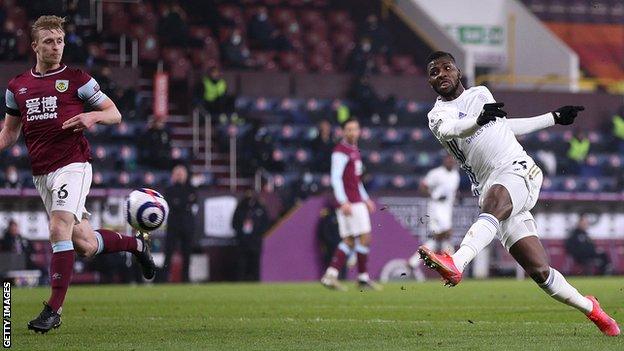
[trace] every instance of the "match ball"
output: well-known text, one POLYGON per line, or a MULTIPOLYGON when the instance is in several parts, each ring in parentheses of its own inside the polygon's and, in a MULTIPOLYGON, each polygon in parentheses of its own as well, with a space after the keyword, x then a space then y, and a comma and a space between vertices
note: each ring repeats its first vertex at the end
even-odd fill
POLYGON ((145 188, 141 188, 131 192, 128 196, 126 202, 126 219, 130 226, 136 230, 142 232, 150 232, 159 228, 166 220, 169 212, 169 208, 168 204, 162 195, 158 192, 152 189, 145 188))

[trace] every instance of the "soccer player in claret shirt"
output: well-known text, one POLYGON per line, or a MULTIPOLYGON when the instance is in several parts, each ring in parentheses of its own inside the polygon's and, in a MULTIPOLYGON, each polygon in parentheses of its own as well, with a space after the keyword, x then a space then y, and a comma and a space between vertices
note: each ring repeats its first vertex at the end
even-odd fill
POLYGON ((502 108, 504 103, 497 103, 488 89, 482 85, 465 89, 460 81, 461 71, 456 67, 454 56, 445 52, 434 52, 427 60, 428 83, 439 96, 433 108, 428 115, 430 129, 446 150, 455 157, 470 178, 474 195, 479 197, 480 214, 465 236, 458 250, 452 255, 445 253, 436 253, 423 245, 419 249, 422 258, 429 267, 437 271, 449 286, 455 286, 461 281, 464 269, 470 261, 496 237, 528 274, 549 296, 582 312, 606 335, 615 336, 621 334, 618 324, 602 310, 596 298, 592 296, 583 296, 555 269, 549 265, 548 257, 538 237, 537 225, 530 211, 537 202, 543 178, 542 172, 516 139, 517 135, 526 134, 558 124, 563 125, 572 124, 583 106, 564 106, 542 115, 528 118, 506 118, 507 113, 502 108))
POLYGON ((148 244, 143 235, 128 236, 104 229, 93 230, 89 222, 89 214, 84 205, 91 185, 92 171, 89 145, 83 133, 97 123, 111 125, 121 122, 121 115, 113 102, 101 91, 96 81, 85 72, 68 67, 61 63, 64 46, 64 19, 56 16, 40 16, 31 28, 32 48, 36 55, 36 66, 10 80, 6 94, 6 112, 4 126, 0 134, 0 151, 14 144, 22 131, 28 151, 32 169, 34 183, 42 199, 49 217, 50 240, 53 252, 50 267, 51 295, 39 316, 28 323, 28 329, 43 333, 60 326, 62 305, 72 276, 75 252, 82 256, 91 257, 99 254, 126 251, 134 254, 142 266, 144 278, 149 279, 154 277, 155 267, 148 244), (91 106, 95 111, 83 113, 85 103, 91 106))
POLYGON ((380 286, 370 279, 367 268, 367 264, 371 234, 371 225, 369 213, 375 211, 375 204, 369 197, 360 179, 363 169, 360 153, 357 144, 360 134, 359 122, 352 118, 344 122, 342 126, 344 138, 334 149, 331 159, 331 182, 335 198, 340 207, 336 210, 339 229, 339 233, 342 239, 335 252, 330 264, 321 280, 322 284, 329 288, 339 290, 347 290, 338 280, 339 271, 343 268, 348 257, 355 252, 357 258, 358 276, 358 284, 361 289, 368 289, 379 290, 380 286))

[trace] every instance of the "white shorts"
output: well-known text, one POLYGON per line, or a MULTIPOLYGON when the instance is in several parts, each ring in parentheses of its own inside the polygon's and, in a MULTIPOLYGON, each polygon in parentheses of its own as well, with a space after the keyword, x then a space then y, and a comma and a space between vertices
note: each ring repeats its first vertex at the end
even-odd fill
POLYGON ((92 167, 90 163, 86 162, 84 163, 72 163, 60 168, 53 172, 43 175, 33 176, 34 184, 40 194, 48 215, 53 211, 64 211, 72 213, 77 224, 84 218, 88 218, 90 214, 85 207, 85 201, 90 189, 92 178, 92 167))
POLYGON ((535 163, 531 157, 525 156, 516 160, 492 174, 484 186, 482 195, 479 200, 479 206, 482 207, 485 195, 491 186, 495 184, 499 184, 505 187, 509 193, 512 201, 513 208, 510 217, 506 220, 500 222, 501 230, 497 234, 498 238, 507 250, 520 239, 530 236, 538 236, 536 223, 530 211, 535 205, 538 199, 543 179, 543 175, 540 169, 535 163))
POLYGON ((449 207, 449 205, 445 203, 438 203, 430 201, 428 206, 428 210, 429 220, 428 225, 429 233, 433 234, 437 234, 445 232, 452 229, 452 211, 453 207, 451 203, 449 207))
POLYGON ((340 209, 336 210, 340 236, 343 238, 352 236, 356 237, 365 234, 369 234, 371 231, 371 226, 370 217, 367 206, 364 202, 359 202, 351 204, 351 215, 349 216, 344 215, 340 209))

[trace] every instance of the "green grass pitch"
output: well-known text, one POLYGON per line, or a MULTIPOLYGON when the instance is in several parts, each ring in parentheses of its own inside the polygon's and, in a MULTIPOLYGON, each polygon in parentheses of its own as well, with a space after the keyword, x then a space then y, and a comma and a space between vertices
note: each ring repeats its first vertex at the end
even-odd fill
MULTIPOLYGON (((71 287, 66 300, 61 328, 42 335, 27 331, 25 323, 41 311, 41 302, 49 296, 46 288, 12 290, 13 349, 22 350, 297 350, 624 350, 624 339, 603 336, 582 314, 549 298, 530 281, 489 280, 485 281, 466 281, 454 288, 445 288, 435 281, 420 284, 412 282, 388 284, 382 292, 359 292, 352 284, 349 292, 343 293, 325 290, 318 284, 229 284, 134 286, 107 286, 71 287)), ((570 279, 582 293, 593 293, 599 298, 605 310, 617 319, 624 320, 624 278, 586 279, 570 279)))

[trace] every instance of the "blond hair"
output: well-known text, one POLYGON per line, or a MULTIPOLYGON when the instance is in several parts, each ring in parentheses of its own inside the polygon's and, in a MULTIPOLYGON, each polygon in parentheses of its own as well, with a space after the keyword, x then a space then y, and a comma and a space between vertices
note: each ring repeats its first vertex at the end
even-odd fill
POLYGON ((60 17, 53 15, 45 15, 39 17, 32 26, 31 31, 31 35, 32 41, 36 42, 39 38, 39 31, 46 30, 57 30, 64 31, 65 18, 60 17))

